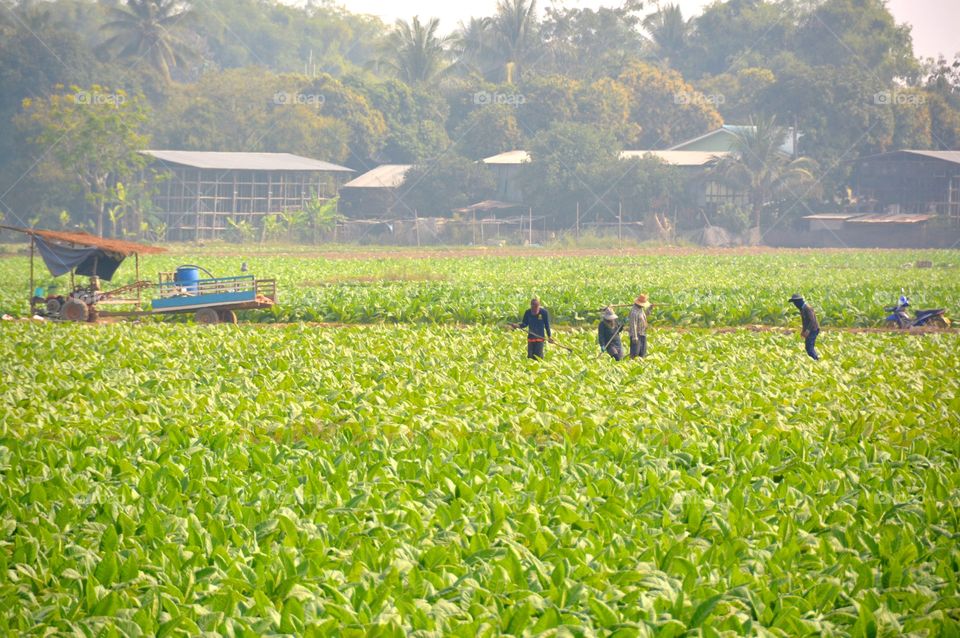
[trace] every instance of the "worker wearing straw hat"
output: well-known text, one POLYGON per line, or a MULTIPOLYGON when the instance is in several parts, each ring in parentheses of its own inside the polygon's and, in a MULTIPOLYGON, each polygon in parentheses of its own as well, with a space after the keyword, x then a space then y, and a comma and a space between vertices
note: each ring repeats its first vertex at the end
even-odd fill
POLYGON ((647 320, 646 313, 651 305, 648 301, 647 295, 641 293, 635 300, 628 316, 627 324, 630 341, 630 358, 645 357, 647 353, 647 339, 646 335, 647 327, 647 320))
POLYGON ((623 357, 623 349, 620 334, 624 324, 618 324, 616 313, 608 306, 604 310, 598 326, 598 342, 601 348, 615 360, 620 361, 623 357))

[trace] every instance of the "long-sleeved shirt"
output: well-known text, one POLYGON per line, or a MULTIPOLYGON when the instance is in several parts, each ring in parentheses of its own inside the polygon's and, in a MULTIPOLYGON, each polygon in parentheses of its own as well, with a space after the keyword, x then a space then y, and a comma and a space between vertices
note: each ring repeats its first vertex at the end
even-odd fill
POLYGON ((819 330, 820 328, 816 315, 812 307, 808 304, 804 303, 804 305, 800 308, 800 312, 802 320, 802 330, 811 333, 819 330))
POLYGON ((520 327, 528 329, 528 341, 540 341, 551 338, 551 331, 548 311, 541 306, 538 313, 534 314, 531 309, 527 309, 523 316, 520 327))
POLYGON ((645 307, 635 304, 631 308, 628 318, 627 325, 629 335, 631 340, 635 340, 640 336, 646 335, 647 321, 645 311, 645 307))
POLYGON ((622 349, 622 344, 620 334, 623 325, 617 325, 616 323, 612 326, 605 321, 601 320, 598 327, 598 342, 601 348, 618 347, 622 349))

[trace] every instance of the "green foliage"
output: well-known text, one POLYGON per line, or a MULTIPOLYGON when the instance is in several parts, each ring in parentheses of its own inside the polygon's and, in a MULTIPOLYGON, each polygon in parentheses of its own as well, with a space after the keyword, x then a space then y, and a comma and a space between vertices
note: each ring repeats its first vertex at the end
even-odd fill
POLYGON ((413 166, 405 175, 403 184, 399 187, 400 201, 397 211, 407 217, 412 216, 414 210, 420 215, 448 217, 454 209, 461 208, 480 201, 493 198, 497 189, 491 172, 484 166, 461 156, 448 155, 433 163, 413 166))
POLYGON ((146 158, 138 152, 148 146, 149 136, 143 132, 149 115, 143 97, 95 84, 87 88, 73 86, 66 90, 61 86, 58 92, 40 100, 24 99, 23 112, 17 119, 18 126, 29 134, 38 163, 45 163, 68 175, 80 185, 89 208, 89 219, 95 222, 97 235, 104 234, 105 213, 109 204, 125 205, 125 198, 119 198, 118 183, 134 184, 143 179, 141 170, 146 164, 146 158))
POLYGON ((596 360, 590 330, 561 335, 577 354, 551 349, 541 364, 524 361, 522 335, 485 328, 384 326, 342 328, 115 324, 96 327, 96 348, 89 326, 3 322, 0 357, 8 369, 0 378, 0 627, 17 635, 498 635, 502 634, 808 636, 953 635, 956 631, 960 458, 953 415, 960 409, 959 377, 960 345, 956 335, 903 336, 832 333, 822 339, 826 358, 812 368, 795 337, 773 333, 658 332, 642 365, 596 360))
MULTIPOLYGON (((317 255, 279 254, 277 247, 258 248, 253 241, 246 244, 223 257, 223 247, 211 247, 208 251, 192 246, 185 252, 141 257, 141 273, 168 272, 185 262, 197 262, 217 274, 236 272, 242 257, 256 276, 277 278, 283 303, 274 311, 247 315, 254 321, 310 321, 360 323, 440 323, 493 324, 514 321, 531 293, 541 293, 557 324, 592 325, 596 320, 595 310, 611 303, 627 303, 642 292, 649 294, 653 303, 670 303, 651 312, 652 325, 712 327, 757 324, 798 327, 797 311, 785 301, 794 291, 807 295, 824 326, 882 326, 885 312, 904 288, 917 307, 945 307, 955 320, 960 306, 960 251, 787 251, 753 254, 703 254, 657 249, 630 255, 598 255, 574 257, 540 256, 533 250, 521 256, 435 256, 428 259, 417 251, 378 252, 378 259, 358 259, 352 248, 317 255), (931 261, 936 267, 924 270, 911 267, 918 261, 931 261)), ((0 314, 27 315, 30 290, 28 259, 22 256, 0 259, 0 314)), ((133 268, 125 263, 113 283, 120 285, 134 281, 133 268)), ((41 267, 37 269, 37 285, 46 287, 54 281, 41 267)), ((611 247, 609 238, 598 246, 611 247)))
POLYGON ((664 148, 721 126, 722 120, 714 105, 706 99, 676 71, 661 68, 642 62, 635 62, 623 69, 617 79, 630 93, 631 119, 641 127, 639 146, 644 149, 664 148))
POLYGON ((242 220, 238 221, 228 217, 227 222, 227 228, 225 232, 224 237, 228 242, 240 244, 247 244, 253 242, 256 236, 256 230, 252 224, 247 220, 242 220))

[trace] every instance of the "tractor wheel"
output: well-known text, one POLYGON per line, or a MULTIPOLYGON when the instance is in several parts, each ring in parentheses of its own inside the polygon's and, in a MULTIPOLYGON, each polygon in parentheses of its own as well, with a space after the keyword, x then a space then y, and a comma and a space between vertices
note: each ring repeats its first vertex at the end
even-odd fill
POLYGON ((51 316, 59 316, 61 312, 63 305, 59 299, 55 298, 47 299, 45 306, 47 314, 51 316))
POLYGON ((236 313, 232 310, 222 310, 218 312, 219 319, 221 323, 237 324, 237 318, 236 313))
POLYGON ((203 308, 196 311, 195 318, 196 323, 201 324, 215 324, 219 322, 217 311, 212 308, 203 308))
POLYGON ((75 322, 83 322, 87 321, 89 314, 89 310, 87 304, 77 299, 68 299, 64 304, 61 313, 62 318, 75 322))

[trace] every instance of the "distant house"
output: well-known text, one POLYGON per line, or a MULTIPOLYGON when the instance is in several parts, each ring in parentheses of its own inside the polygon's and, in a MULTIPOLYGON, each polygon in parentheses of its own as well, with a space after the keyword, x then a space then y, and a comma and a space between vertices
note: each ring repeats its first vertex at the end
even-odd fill
POLYGON ((411 215, 401 204, 402 193, 400 191, 407 173, 412 166, 408 164, 386 164, 377 167, 344 184, 340 191, 340 212, 348 217, 356 219, 389 219, 397 216, 406 217, 411 215))
POLYGON ((522 150, 514 150, 501 153, 481 160, 485 164, 491 167, 494 172, 494 176, 497 186, 496 198, 505 202, 521 202, 522 196, 518 178, 522 164, 530 162, 531 158, 529 152, 522 150))
MULTIPOLYGON (((747 205, 747 195, 729 187, 710 176, 709 169, 716 161, 729 155, 731 151, 671 150, 654 150, 625 150, 620 153, 620 159, 652 157, 681 170, 685 178, 687 192, 692 202, 706 210, 709 215, 725 203, 743 206, 747 205)), ((522 165, 531 161, 529 152, 521 150, 514 150, 480 160, 494 170, 497 184, 497 199, 509 202, 519 202, 522 198, 518 179, 522 165)))
POLYGON ((711 176, 709 170, 717 161, 730 155, 731 151, 671 150, 625 150, 620 153, 621 159, 650 156, 658 159, 669 165, 680 168, 683 172, 686 184, 686 190, 692 203, 710 213, 714 212, 725 203, 740 206, 746 206, 748 202, 747 194, 729 187, 711 176))
MULTIPOLYGON (((738 135, 756 128, 748 125, 723 125, 722 127, 672 146, 667 150, 678 151, 729 152, 734 150, 734 144, 738 135)), ((779 149, 787 156, 795 155, 794 134, 792 128, 788 128, 784 141, 779 149)), ((795 137, 801 137, 800 133, 795 137)))
POLYGON ((946 219, 953 226, 960 227, 960 151, 900 150, 857 159, 852 182, 858 210, 865 213, 876 213, 938 216, 946 219))
POLYGON ((245 221, 259 227, 266 215, 299 209, 313 198, 328 199, 336 196, 339 186, 352 169, 327 162, 285 153, 210 152, 167 150, 143 150, 143 154, 152 158, 151 166, 165 177, 154 184, 153 205, 156 213, 167 226, 166 239, 180 240, 218 239, 229 227, 230 219, 235 223, 245 221))

